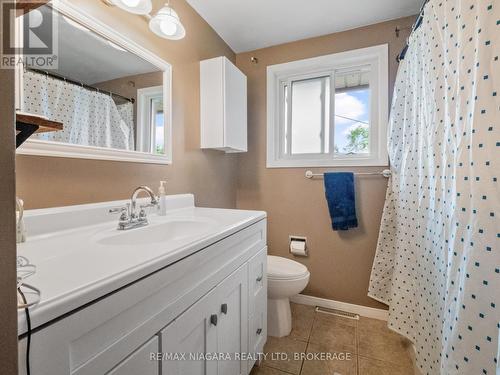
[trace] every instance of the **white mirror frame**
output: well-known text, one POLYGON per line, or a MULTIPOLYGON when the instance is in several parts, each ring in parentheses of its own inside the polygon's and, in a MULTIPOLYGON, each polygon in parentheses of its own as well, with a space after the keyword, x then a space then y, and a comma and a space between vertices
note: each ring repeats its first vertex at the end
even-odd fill
MULTIPOLYGON (((33 139, 29 139, 17 149, 17 154, 72 158, 76 158, 144 163, 159 164, 172 164, 172 101, 171 97, 172 77, 172 68, 170 64, 118 32, 99 20, 80 9, 66 0, 58 0, 47 3, 60 13, 80 23, 86 27, 130 52, 135 54, 159 68, 163 73, 163 86, 165 122, 165 151, 164 155, 143 152, 73 144, 33 139)), ((17 90, 16 97, 17 109, 22 101, 22 65, 17 72, 16 86, 17 90)), ((18 31, 16 38, 20 36, 18 31)))

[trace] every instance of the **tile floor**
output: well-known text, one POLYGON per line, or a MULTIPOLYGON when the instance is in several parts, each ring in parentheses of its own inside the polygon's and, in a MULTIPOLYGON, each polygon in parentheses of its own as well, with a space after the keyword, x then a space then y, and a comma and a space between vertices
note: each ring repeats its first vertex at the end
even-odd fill
POLYGON ((406 375, 413 375, 413 370, 410 355, 411 345, 406 339, 387 328, 386 322, 362 317, 358 321, 332 315, 316 312, 314 307, 296 304, 292 304, 293 328, 290 336, 282 338, 269 337, 264 350, 268 355, 260 367, 255 366, 250 375, 406 375), (317 357, 323 353, 330 353, 330 358, 326 359, 317 357), (271 353, 287 353, 289 358, 280 358, 278 354, 271 353), (302 353, 305 358, 294 358, 294 353, 302 353))

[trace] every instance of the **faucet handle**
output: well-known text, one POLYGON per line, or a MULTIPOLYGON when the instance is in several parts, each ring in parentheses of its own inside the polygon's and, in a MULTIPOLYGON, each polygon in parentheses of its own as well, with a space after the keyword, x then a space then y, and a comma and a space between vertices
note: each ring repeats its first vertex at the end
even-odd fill
POLYGON ((114 207, 109 209, 108 212, 113 214, 115 213, 119 213, 123 216, 127 216, 128 218, 130 211, 130 203, 126 203, 126 205, 124 206, 114 207))

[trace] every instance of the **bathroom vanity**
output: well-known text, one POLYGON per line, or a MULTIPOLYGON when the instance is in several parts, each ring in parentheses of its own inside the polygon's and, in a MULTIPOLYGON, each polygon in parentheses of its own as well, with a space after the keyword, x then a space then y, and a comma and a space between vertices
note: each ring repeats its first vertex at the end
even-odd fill
MULTIPOLYGON (((28 241, 18 246, 18 252, 37 266, 36 274, 25 281, 41 290, 41 299, 38 305, 30 309, 31 325, 31 348, 30 357, 31 373, 52 375, 65 374, 118 374, 122 375, 185 374, 248 374, 257 358, 253 353, 262 352, 267 333, 266 216, 265 212, 203 208, 195 207, 193 195, 167 196, 167 215, 161 217, 152 212, 148 216, 150 225, 126 231, 117 231, 117 217, 108 213, 111 208, 122 205, 123 201, 29 211, 25 212, 28 241)), ((27 328, 25 312, 19 309, 19 355, 20 373, 25 374, 27 328)))

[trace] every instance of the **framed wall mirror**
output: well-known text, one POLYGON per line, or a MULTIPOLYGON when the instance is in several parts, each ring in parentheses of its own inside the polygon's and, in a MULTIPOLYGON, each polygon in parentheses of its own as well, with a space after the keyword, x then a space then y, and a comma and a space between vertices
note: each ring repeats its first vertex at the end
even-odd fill
POLYGON ((35 134, 18 149, 19 154, 165 164, 170 164, 172 160, 171 113, 171 68, 170 64, 66 1, 58 1, 38 7, 18 19, 21 26, 17 27, 16 38, 24 38, 22 23, 35 23, 38 18, 51 17, 59 35, 56 67, 51 69, 41 69, 27 59, 18 67, 16 77, 16 107, 18 112, 37 115, 63 124, 63 129, 55 132, 35 134))

